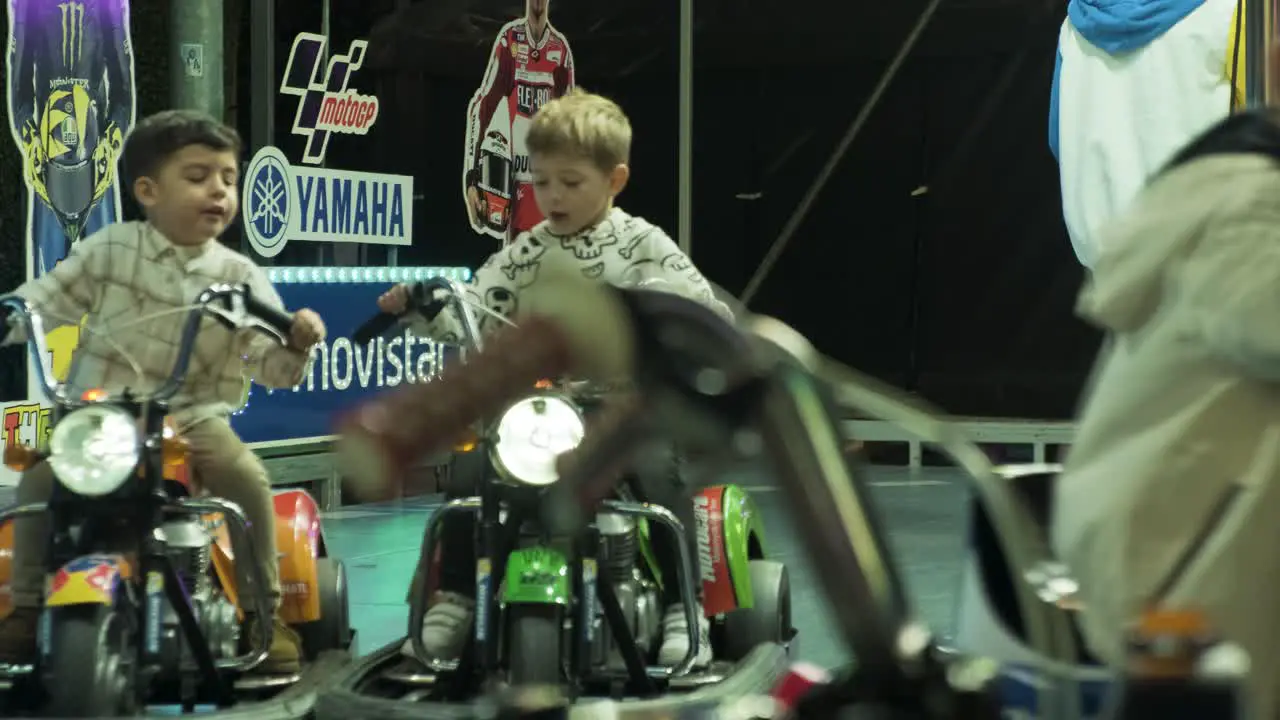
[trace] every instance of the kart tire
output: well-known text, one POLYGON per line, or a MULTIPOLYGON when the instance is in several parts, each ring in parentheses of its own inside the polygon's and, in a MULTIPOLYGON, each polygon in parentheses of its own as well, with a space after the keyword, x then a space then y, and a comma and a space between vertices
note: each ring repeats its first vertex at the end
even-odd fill
POLYGON ((749 575, 753 590, 754 603, 752 608, 735 610, 726 615, 724 631, 724 659, 734 662, 740 661, 759 645, 769 643, 782 645, 788 642, 792 633, 791 600, 789 576, 786 566, 780 562, 758 559, 749 561, 749 575))
POLYGON ((135 696, 132 672, 126 663, 132 654, 129 650, 130 635, 124 614, 107 605, 86 605, 53 609, 48 619, 51 645, 48 657, 42 659, 48 702, 43 713, 49 717, 120 717, 134 714, 135 696))
POLYGON ((511 687, 530 686, 557 686, 561 684, 562 636, 561 608, 556 605, 509 605, 507 609, 508 631, 506 646, 508 665, 508 679, 511 687))
POLYGON ((320 617, 315 621, 299 624, 296 628, 302 641, 304 656, 307 660, 313 660, 327 650, 347 650, 351 642, 347 578, 343 562, 331 557, 321 557, 316 560, 317 591, 319 595, 320 617))

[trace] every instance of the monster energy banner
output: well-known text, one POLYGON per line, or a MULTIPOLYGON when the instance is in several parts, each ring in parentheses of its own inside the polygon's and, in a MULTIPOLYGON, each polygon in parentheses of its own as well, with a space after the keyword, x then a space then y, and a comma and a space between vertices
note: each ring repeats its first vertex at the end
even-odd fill
MULTIPOLYGON (((21 178, 27 190, 26 278, 41 276, 66 256, 72 243, 121 218, 121 196, 116 179, 118 155, 135 115, 134 69, 129 32, 129 0, 6 0, 8 19, 6 90, 11 134, 22 158, 21 178)), ((55 365, 62 365, 76 343, 76 327, 50 333, 55 365)), ((18 182, 17 172, 12 168, 0 168, 0 182, 18 182)), ((34 372, 29 374, 30 397, 39 398, 34 372)))
POLYGON ((11 132, 24 159, 22 174, 28 190, 28 278, 47 272, 67 254, 70 244, 121 217, 121 200, 116 180, 117 158, 125 135, 132 125, 134 113, 134 84, 127 0, 88 0, 61 2, 54 0, 8 0, 9 26, 7 91, 11 132))

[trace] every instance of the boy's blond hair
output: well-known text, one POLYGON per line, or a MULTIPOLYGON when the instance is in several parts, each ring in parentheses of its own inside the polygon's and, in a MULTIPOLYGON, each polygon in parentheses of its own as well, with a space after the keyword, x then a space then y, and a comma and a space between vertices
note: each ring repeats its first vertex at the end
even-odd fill
POLYGON ((546 103, 533 117, 526 138, 526 146, 530 154, 557 154, 587 158, 605 173, 612 171, 615 167, 629 162, 632 133, 630 122, 626 115, 615 102, 602 96, 576 88, 563 96, 546 103))

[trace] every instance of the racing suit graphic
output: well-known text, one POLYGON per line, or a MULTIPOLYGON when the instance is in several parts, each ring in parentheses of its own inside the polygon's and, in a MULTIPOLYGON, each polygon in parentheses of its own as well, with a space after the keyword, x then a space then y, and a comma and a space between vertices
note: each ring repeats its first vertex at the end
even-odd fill
POLYGON ((23 158, 23 178, 28 187, 28 227, 33 255, 30 275, 44 275, 69 252, 70 244, 121 218, 119 189, 116 182, 116 163, 125 136, 131 127, 135 111, 133 64, 129 32, 129 0, 8 0, 10 34, 7 42, 8 80, 8 107, 11 132, 23 158))
POLYGON ((483 80, 469 106, 464 166, 464 199, 474 232, 498 238, 509 244, 521 233, 529 230, 543 219, 534 199, 525 141, 529 122, 538 109, 552 99, 561 96, 574 86, 574 66, 572 54, 566 38, 548 23, 539 40, 532 42, 526 20, 519 19, 504 26, 497 35, 483 80))

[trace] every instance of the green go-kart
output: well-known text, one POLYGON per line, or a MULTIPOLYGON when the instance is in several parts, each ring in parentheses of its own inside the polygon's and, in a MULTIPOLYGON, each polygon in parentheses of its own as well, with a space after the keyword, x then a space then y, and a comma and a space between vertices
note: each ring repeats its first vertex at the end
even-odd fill
MULTIPOLYGON (((434 514, 426 529, 418 587, 412 594, 407 636, 359 661, 340 678, 319 707, 320 717, 375 712, 378 704, 396 702, 397 717, 408 711, 403 701, 419 700, 424 713, 438 712, 440 703, 465 702, 496 686, 556 685, 572 697, 641 697, 695 691, 726 681, 768 687, 795 650, 787 567, 766 557, 766 539, 761 517, 747 491, 729 483, 698 490, 693 498, 697 530, 696 558, 689 549, 682 524, 669 509, 642 501, 636 488, 620 480, 612 496, 600 502, 595 515, 570 536, 547 531, 545 499, 557 480, 553 458, 581 443, 588 430, 583 411, 601 396, 582 384, 542 384, 477 428, 472 441, 455 448, 451 480, 475 488, 478 494, 449 501, 434 514), (470 641, 460 658, 430 658, 421 644, 421 629, 436 574, 437 538, 443 519, 459 512, 477 517, 475 585, 476 608, 470 641), (688 655, 674 666, 659 666, 655 660, 662 637, 662 588, 677 583, 691 631, 688 655), (666 576, 656 564, 650 538, 661 532, 677 534, 681 568, 675 577, 666 576), (699 646, 697 611, 710 617, 713 663, 706 669, 692 670, 699 646), (406 663, 401 649, 412 646, 417 662, 406 663)), ((446 289, 454 299, 458 294, 447 280, 432 279, 413 296, 430 298, 432 290, 446 289)), ((454 309, 465 317, 471 310, 455 298, 454 309)))

